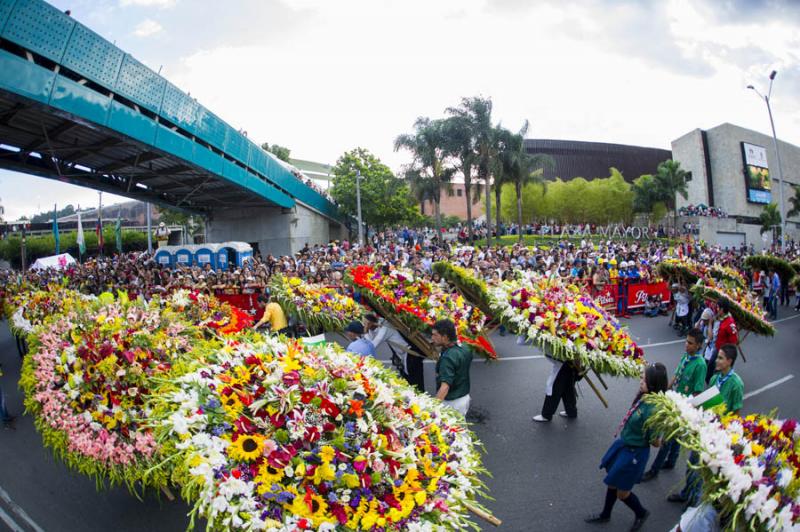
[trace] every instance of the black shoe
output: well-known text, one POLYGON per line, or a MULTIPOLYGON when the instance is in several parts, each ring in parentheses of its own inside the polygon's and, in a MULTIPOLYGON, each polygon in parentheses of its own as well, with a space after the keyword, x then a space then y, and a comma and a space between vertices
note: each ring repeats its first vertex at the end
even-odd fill
POLYGON ((594 524, 605 523, 609 521, 611 517, 606 517, 601 514, 593 514, 583 519, 587 523, 594 524))
POLYGON ((675 468, 675 464, 665 464, 660 468, 663 470, 672 470, 675 468))
POLYGON ((683 503, 687 502, 687 498, 682 496, 680 493, 673 493, 668 496, 667 499, 668 502, 679 503, 683 503))
POLYGON ((11 417, 3 421, 3 424, 4 428, 11 430, 16 430, 16 428, 14 424, 14 422, 16 418, 12 415, 11 417))
POLYGON ((647 482, 654 479, 658 476, 658 472, 654 471, 651 469, 644 473, 642 477, 641 482, 647 482))
POLYGON ((644 523, 648 518, 650 514, 649 510, 645 510, 645 514, 640 517, 637 517, 634 522, 630 529, 631 532, 635 532, 641 529, 644 523))

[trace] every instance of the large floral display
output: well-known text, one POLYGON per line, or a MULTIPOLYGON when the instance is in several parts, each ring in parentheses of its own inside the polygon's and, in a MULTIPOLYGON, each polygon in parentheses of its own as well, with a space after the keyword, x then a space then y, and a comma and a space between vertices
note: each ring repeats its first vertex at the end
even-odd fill
POLYGON ((493 314, 489 297, 488 286, 484 280, 474 274, 472 271, 447 261, 440 261, 433 264, 433 271, 437 273, 450 283, 472 304, 478 307, 484 314, 489 315, 493 314))
POLYGON ((25 409, 34 416, 36 427, 49 447, 70 466, 103 482, 124 483, 132 488, 139 481, 158 487, 166 485, 166 476, 144 478, 147 468, 156 464, 157 444, 151 430, 146 426, 147 414, 146 401, 154 378, 165 375, 180 356, 185 354, 199 337, 196 330, 178 318, 166 316, 158 302, 131 301, 122 293, 117 300, 110 294, 104 294, 95 300, 72 304, 47 318, 47 326, 37 327, 28 337, 31 353, 24 360, 20 384, 25 393, 25 409))
POLYGON ((703 480, 703 498, 726 516, 726 530, 790 531, 800 528, 800 434, 796 420, 781 421, 767 416, 753 415, 742 417, 730 414, 719 416, 714 411, 698 409, 691 404, 689 398, 670 391, 648 399, 657 407, 649 423, 656 431, 679 438, 683 446, 700 454, 699 472, 703 480))
POLYGON ((730 307, 730 311, 740 329, 748 330, 760 335, 769 336, 775 336, 775 327, 768 321, 765 313, 756 300, 747 290, 733 287, 720 285, 711 280, 706 280, 704 285, 700 282, 691 288, 691 292, 699 298, 708 299, 718 302, 727 301, 730 307))
POLYGON ((451 319, 455 324, 459 339, 487 358, 493 359, 497 356, 494 348, 483 332, 488 318, 477 308, 469 305, 461 295, 444 291, 436 285, 427 281, 415 278, 410 271, 392 269, 387 273, 366 264, 351 268, 348 278, 366 298, 372 306, 387 318, 396 316, 411 332, 427 331, 438 319, 451 319))
POLYGON ((180 289, 170 294, 164 303, 169 311, 176 312, 191 324, 201 328, 208 328, 224 335, 236 334, 251 326, 254 320, 252 316, 238 308, 208 295, 184 289, 180 289))
POLYGON ((752 255, 745 258, 744 262, 746 267, 753 270, 761 270, 767 272, 774 270, 778 273, 782 281, 786 282, 792 278, 797 272, 791 263, 779 257, 771 255, 752 255))
POLYGON ((311 332, 334 331, 341 331, 352 321, 360 321, 363 313, 363 308, 350 297, 341 294, 332 288, 317 284, 308 283, 297 277, 288 277, 276 274, 270 286, 272 296, 282 308, 286 314, 297 317, 311 332))
POLYGON ((330 530, 416 530, 463 529, 468 525, 467 516, 483 486, 476 474, 482 470, 475 439, 465 426, 463 418, 429 397, 416 393, 375 360, 353 356, 330 346, 306 348, 288 339, 256 338, 229 342, 205 356, 207 363, 165 385, 154 401, 154 416, 160 416, 157 432, 165 439, 178 436, 169 452, 176 466, 172 477, 183 486, 183 497, 194 502, 198 514, 206 518, 211 529, 330 530))
POLYGON ((495 315, 514 333, 524 337, 541 348, 554 359, 570 362, 581 368, 590 368, 599 373, 631 377, 640 376, 644 361, 643 351, 636 344, 624 328, 587 294, 583 294, 577 286, 526 274, 515 281, 507 281, 489 290, 495 315))
POLYGON ((737 289, 746 289, 748 285, 747 281, 739 271, 730 267, 717 264, 708 264, 685 258, 680 259, 668 258, 659 263, 656 268, 658 274, 662 277, 677 282, 683 281, 689 284, 694 284, 699 280, 711 279, 720 284, 737 289))
POLYGON ((32 349, 24 362, 20 384, 25 394, 25 406, 47 446, 71 467, 96 479, 98 484, 125 484, 129 489, 178 487, 185 500, 195 505, 190 528, 196 516, 206 518, 211 529, 336 530, 444 530, 468 528, 471 513, 490 519, 476 499, 483 494, 480 446, 458 413, 429 396, 418 393, 375 359, 358 357, 333 346, 306 347, 292 340, 243 331, 234 332, 212 325, 232 319, 226 308, 195 294, 179 292, 164 300, 129 300, 124 293, 90 299, 65 295, 60 306, 40 294, 27 300, 36 322, 27 337, 32 349))

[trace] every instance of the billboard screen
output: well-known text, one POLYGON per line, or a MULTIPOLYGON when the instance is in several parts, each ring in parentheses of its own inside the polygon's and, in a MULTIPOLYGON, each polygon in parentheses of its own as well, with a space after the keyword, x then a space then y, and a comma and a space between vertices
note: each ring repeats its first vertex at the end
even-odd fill
POLYGON ((767 204, 771 203, 771 184, 766 151, 764 147, 742 142, 742 149, 744 165, 745 182, 747 194, 747 200, 752 203, 767 204))

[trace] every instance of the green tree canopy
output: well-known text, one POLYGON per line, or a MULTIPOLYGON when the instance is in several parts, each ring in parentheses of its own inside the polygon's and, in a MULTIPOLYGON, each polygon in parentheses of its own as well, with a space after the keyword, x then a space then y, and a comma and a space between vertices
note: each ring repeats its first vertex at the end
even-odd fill
POLYGON ((360 184, 361 192, 362 220, 368 227, 383 228, 400 224, 413 224, 420 216, 408 184, 394 176, 391 170, 376 157, 364 148, 357 148, 342 155, 338 160, 332 171, 333 175, 333 183, 330 193, 343 213, 355 217, 357 213, 356 172, 360 172, 361 180, 360 184))
POLYGON ((759 220, 761 224, 760 232, 761 234, 776 229, 779 235, 780 233, 781 216, 778 207, 775 203, 771 203, 765 206, 759 217, 759 220))
POLYGON ((290 156, 290 149, 276 144, 263 143, 261 147, 266 151, 270 152, 274 155, 279 159, 285 162, 289 162, 290 156))

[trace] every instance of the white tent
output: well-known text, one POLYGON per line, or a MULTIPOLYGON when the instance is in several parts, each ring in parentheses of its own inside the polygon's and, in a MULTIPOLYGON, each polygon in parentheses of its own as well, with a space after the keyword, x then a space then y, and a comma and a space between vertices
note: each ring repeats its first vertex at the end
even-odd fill
POLYGON ((76 263, 76 261, 69 253, 64 253, 62 254, 40 258, 35 261, 31 267, 31 269, 35 270, 52 268, 59 269, 63 269, 72 264, 76 263))

